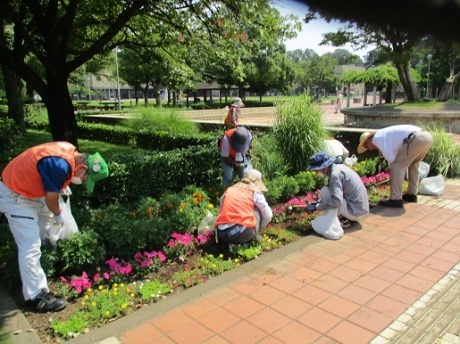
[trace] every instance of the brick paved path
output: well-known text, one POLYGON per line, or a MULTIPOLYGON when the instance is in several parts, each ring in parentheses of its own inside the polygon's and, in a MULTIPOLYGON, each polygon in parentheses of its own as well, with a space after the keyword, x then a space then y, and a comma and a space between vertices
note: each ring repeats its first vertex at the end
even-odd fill
MULTIPOLYGON (((282 248, 263 255, 259 258, 236 269, 139 311, 104 327, 73 339, 70 343, 122 343, 126 344, 153 343, 307 343, 397 343, 418 343, 422 342, 419 329, 421 313, 434 310, 440 296, 447 297, 449 290, 460 290, 451 286, 459 280, 460 242, 460 180, 446 180, 445 195, 439 198, 422 196, 419 203, 406 204, 404 209, 372 208, 368 217, 346 230, 342 240, 330 241, 312 234, 282 248)), ((439 343, 445 343, 453 338, 460 339, 444 325, 439 343)))

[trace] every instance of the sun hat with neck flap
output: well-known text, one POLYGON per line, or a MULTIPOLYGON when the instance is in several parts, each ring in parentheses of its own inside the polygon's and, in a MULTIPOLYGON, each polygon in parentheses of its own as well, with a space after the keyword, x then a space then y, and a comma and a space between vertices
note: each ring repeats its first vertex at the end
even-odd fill
POLYGON ((319 170, 327 167, 333 164, 335 160, 335 158, 330 157, 325 151, 321 151, 321 152, 316 153, 310 157, 310 165, 307 170, 314 171, 319 170))
POLYGON ((260 171, 253 169, 248 169, 244 171, 244 175, 241 181, 234 185, 234 186, 238 188, 251 190, 259 192, 267 192, 268 190, 264 184, 262 180, 262 174, 260 171))

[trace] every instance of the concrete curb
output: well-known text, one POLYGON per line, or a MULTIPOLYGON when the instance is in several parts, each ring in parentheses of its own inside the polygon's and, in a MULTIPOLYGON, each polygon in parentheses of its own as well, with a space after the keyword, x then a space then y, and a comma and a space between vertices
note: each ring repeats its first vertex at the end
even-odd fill
POLYGON ((41 344, 42 342, 37 334, 33 329, 24 315, 18 308, 16 304, 9 294, 4 289, 0 283, 0 315, 4 322, 5 327, 3 333, 9 337, 4 338, 2 334, 0 337, 0 342, 8 342, 10 341, 16 344, 41 344))

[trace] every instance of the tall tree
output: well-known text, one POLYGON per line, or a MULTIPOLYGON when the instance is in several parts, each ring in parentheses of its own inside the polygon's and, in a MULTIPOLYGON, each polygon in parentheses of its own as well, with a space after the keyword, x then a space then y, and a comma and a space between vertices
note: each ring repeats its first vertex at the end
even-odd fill
MULTIPOLYGON (((349 23, 337 31, 324 34, 324 38, 321 44, 331 44, 335 46, 340 46, 346 43, 350 43, 358 48, 372 44, 376 45, 381 53, 385 54, 386 58, 391 61, 397 70, 401 84, 403 87, 408 101, 413 101, 419 99, 419 94, 411 79, 410 70, 410 62, 413 47, 419 40, 419 38, 401 31, 396 30, 391 27, 379 27, 371 25, 356 25, 349 23)), ((306 19, 308 21, 316 18, 316 13, 310 12, 306 19)))
POLYGON ((259 0, 251 2, 251 10, 247 10, 242 4, 229 0, 199 0, 191 2, 187 0, 158 1, 150 0, 130 0, 126 1, 110 0, 101 1, 87 0, 45 1, 23 0, 0 1, 0 10, 5 21, 11 28, 7 33, 7 41, 18 42, 12 46, 0 41, 0 61, 12 70, 39 94, 47 108, 53 140, 64 140, 77 144, 77 125, 67 83, 70 73, 97 55, 107 53, 113 48, 127 44, 136 36, 143 22, 135 20, 142 18, 153 18, 160 23, 166 23, 185 33, 190 32, 189 25, 199 23, 202 28, 211 31, 231 33, 235 27, 231 25, 221 27, 215 24, 225 15, 227 21, 237 23, 251 21, 258 6, 268 6, 267 0, 259 0), (29 55, 37 58, 44 70, 44 77, 31 67, 22 56, 29 55), (198 18, 195 22, 188 21, 190 17, 198 18))

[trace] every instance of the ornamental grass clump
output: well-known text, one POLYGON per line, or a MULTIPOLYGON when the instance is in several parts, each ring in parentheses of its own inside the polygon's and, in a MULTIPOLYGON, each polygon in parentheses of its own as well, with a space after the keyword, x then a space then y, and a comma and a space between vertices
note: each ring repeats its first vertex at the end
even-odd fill
POLYGON ((285 163, 290 167, 290 174, 294 175, 308 168, 310 156, 321 150, 324 138, 328 136, 323 120, 323 112, 320 106, 308 95, 303 95, 293 100, 284 102, 276 107, 276 115, 275 122, 273 126, 273 132, 279 151, 283 154, 285 163))
POLYGON ((424 160, 430 165, 432 170, 431 175, 441 174, 445 177, 454 178, 460 176, 460 144, 454 140, 450 134, 446 133, 442 126, 428 126, 427 129, 433 135, 433 143, 424 160))

